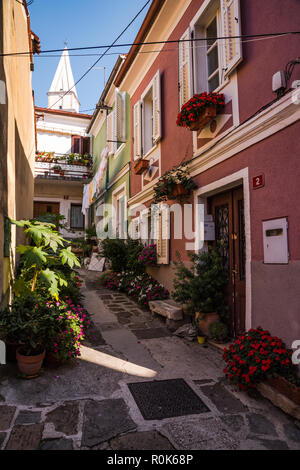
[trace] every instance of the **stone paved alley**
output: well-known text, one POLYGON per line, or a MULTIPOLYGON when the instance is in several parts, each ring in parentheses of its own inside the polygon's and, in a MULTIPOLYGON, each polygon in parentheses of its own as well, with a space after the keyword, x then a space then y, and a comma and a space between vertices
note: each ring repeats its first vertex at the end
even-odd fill
POLYGON ((178 449, 182 450, 217 449, 300 449, 300 425, 261 397, 251 398, 243 393, 238 392, 225 382, 222 375, 223 365, 221 352, 209 344, 205 347, 174 336, 159 318, 153 318, 150 313, 122 294, 106 290, 98 285, 99 274, 82 271, 85 305, 91 316, 92 323, 82 355, 75 363, 45 370, 36 380, 26 380, 18 379, 16 365, 1 366, 0 401, 0 449, 66 449, 159 450, 178 449), (151 405, 151 387, 148 392, 144 382, 154 382, 155 393, 161 398, 151 405), (184 385, 189 393, 189 401, 185 403, 179 391, 184 385), (184 416, 175 416, 179 408, 184 416), (167 382, 172 379, 185 379, 180 381, 167 382))

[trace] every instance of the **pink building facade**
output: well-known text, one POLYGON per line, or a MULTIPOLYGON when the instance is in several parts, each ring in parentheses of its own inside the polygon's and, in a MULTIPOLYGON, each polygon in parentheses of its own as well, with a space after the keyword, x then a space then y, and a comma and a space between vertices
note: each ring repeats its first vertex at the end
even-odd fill
MULTIPOLYGON (((136 43, 157 41, 162 43, 132 47, 115 80, 116 87, 130 94, 132 109, 132 135, 131 196, 128 202, 129 211, 133 212, 131 228, 139 233, 142 221, 153 201, 155 183, 165 172, 185 161, 197 186, 188 202, 195 208, 197 203, 203 204, 205 221, 212 231, 204 240, 204 248, 221 240, 228 244, 226 253, 229 275, 227 298, 231 313, 232 333, 237 334, 251 327, 261 326, 284 339, 289 346, 300 337, 300 245, 299 241, 300 213, 298 206, 300 195, 299 133, 300 103, 296 80, 300 78, 300 65, 292 63, 299 53, 299 34, 260 36, 267 34, 297 31, 300 6, 296 0, 275 0, 263 2, 256 0, 181 0, 175 3, 171 0, 154 0, 136 39, 136 43), (182 105, 195 94, 202 91, 224 93, 226 107, 199 132, 176 126, 176 119, 182 105), (272 91, 272 76, 279 71, 284 71, 289 63, 291 73, 286 84, 278 94, 272 91), (149 169, 140 175, 135 175, 134 164, 141 157, 149 161, 149 169), (236 36, 230 40, 223 40, 224 36, 236 36), (179 38, 186 41, 176 43, 179 38)), ((159 243, 159 267, 152 269, 151 274, 171 290, 177 250, 187 262, 187 249, 192 249, 194 239, 174 239, 174 215, 170 216, 170 239, 160 238, 159 243)), ((193 229, 197 238, 202 227, 193 209, 193 229)), ((167 201, 171 207, 177 201, 167 201)))

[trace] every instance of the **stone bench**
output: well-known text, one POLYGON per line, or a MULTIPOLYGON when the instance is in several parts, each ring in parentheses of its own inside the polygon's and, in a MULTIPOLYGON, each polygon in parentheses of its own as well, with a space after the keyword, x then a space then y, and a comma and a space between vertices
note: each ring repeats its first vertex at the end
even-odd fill
POLYGON ((170 299, 171 300, 163 300, 151 301, 150 300, 149 305, 151 312, 165 317, 170 320, 178 321, 183 319, 183 313, 182 306, 178 304, 174 301, 170 299))

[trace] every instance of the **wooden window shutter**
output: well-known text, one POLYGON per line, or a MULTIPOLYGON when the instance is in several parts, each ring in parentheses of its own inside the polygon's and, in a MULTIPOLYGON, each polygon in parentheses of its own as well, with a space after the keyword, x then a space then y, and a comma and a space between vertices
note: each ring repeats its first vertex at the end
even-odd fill
POLYGON ((82 152, 83 156, 85 154, 89 154, 90 152, 90 138, 88 137, 83 137, 82 140, 82 152))
POLYGON ((133 110, 133 136, 134 140, 133 144, 134 150, 134 158, 135 160, 141 157, 142 156, 141 145, 141 102, 139 101, 134 105, 133 110))
POLYGON ((82 137, 73 135, 71 138, 71 153, 80 153, 80 144, 81 138, 82 137))
MULTIPOLYGON (((188 101, 191 97, 192 90, 191 81, 191 56, 192 46, 191 42, 187 41, 185 42, 179 42, 179 96, 179 104, 181 109, 182 105, 188 101)), ((181 38, 183 40, 189 40, 191 37, 190 27, 187 30, 181 38)))
POLYGON ((125 121, 125 93, 122 93, 117 90, 116 89, 115 96, 115 119, 116 139, 119 143, 124 142, 126 138, 125 121))
POLYGON ((132 239, 139 239, 140 237, 140 221, 139 217, 137 217, 133 219, 132 218, 130 227, 131 229, 131 233, 130 235, 132 239))
POLYGON ((160 211, 158 215, 158 231, 157 244, 156 242, 157 248, 157 264, 169 264, 169 239, 170 227, 169 206, 162 206, 160 211))
POLYGON ((114 152, 114 141, 113 143, 114 137, 113 129, 114 127, 114 112, 111 112, 107 117, 107 144, 109 151, 109 155, 112 155, 114 152))
POLYGON ((154 77, 153 82, 153 144, 159 141, 161 137, 161 110, 160 87, 160 73, 158 70, 154 77))
MULTIPOLYGON (((221 0, 221 13, 222 23, 223 27, 222 36, 241 36, 241 27, 240 4, 240 0, 221 0)), ((231 73, 234 69, 240 62, 242 59, 242 51, 241 38, 232 39, 226 39, 222 41, 224 45, 224 62, 225 76, 231 73)))

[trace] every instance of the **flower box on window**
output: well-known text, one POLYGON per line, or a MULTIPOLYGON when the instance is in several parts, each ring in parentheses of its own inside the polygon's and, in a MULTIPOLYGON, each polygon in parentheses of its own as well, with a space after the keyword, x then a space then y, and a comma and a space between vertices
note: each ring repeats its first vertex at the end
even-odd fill
POLYGON ((145 159, 140 159, 135 163, 134 168, 134 170, 135 174, 139 175, 141 174, 149 168, 149 161, 145 159))
POLYGON ((178 115, 176 123, 179 126, 188 128, 192 131, 198 131, 204 128, 211 120, 215 118, 220 109, 221 109, 225 106, 224 95, 212 92, 208 93, 204 92, 204 93, 194 95, 189 101, 182 106, 181 111, 178 115))

